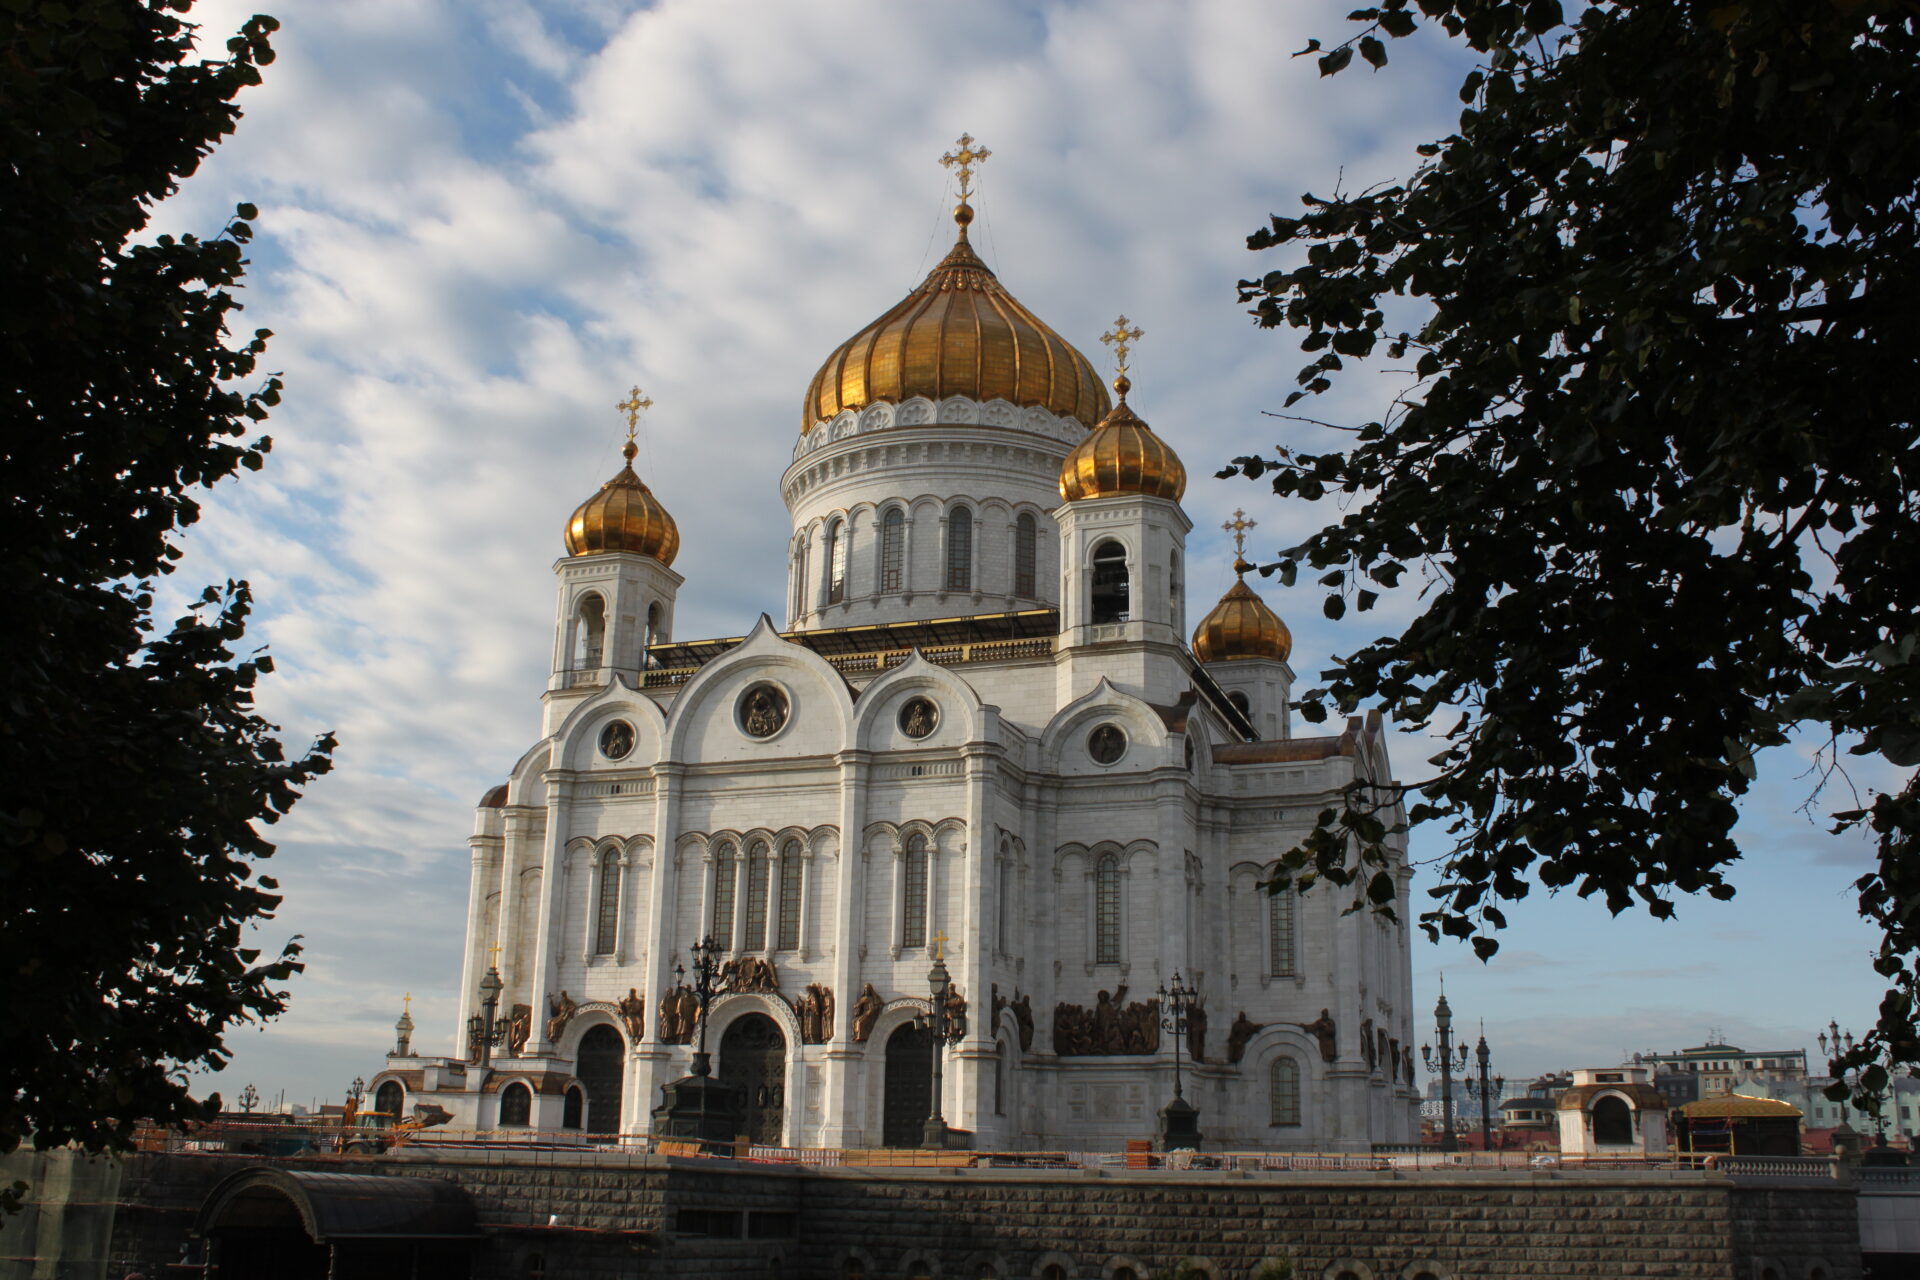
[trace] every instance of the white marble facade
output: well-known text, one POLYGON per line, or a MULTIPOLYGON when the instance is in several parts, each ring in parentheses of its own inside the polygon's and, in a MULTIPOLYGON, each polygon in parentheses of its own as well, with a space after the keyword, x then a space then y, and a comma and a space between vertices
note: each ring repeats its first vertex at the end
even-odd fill
MULTIPOLYGON (((393 1057, 377 1081, 451 1110, 458 1126, 496 1127, 516 1080, 528 1086, 531 1127, 580 1123, 583 1093, 596 1130, 646 1131, 662 1084, 687 1072, 692 1048, 664 1041, 659 1007, 692 943, 709 932, 774 965, 779 990, 721 997, 707 1033, 724 1077, 729 1027, 754 1013, 772 1019, 782 1088, 758 1100, 784 1146, 871 1147, 884 1143, 892 1033, 924 1011, 935 940, 968 1007, 965 1036, 947 1050, 943 1113, 983 1148, 1100 1150, 1152 1135, 1175 1073, 1172 1036, 1142 1044, 1136 1005, 1178 974, 1204 996, 1206 1060, 1182 1065, 1209 1148, 1353 1150, 1415 1138, 1409 928, 1356 911, 1335 891, 1271 898, 1260 881, 1345 783, 1391 776, 1378 719, 1357 719, 1329 737, 1293 737, 1285 661, 1197 662, 1187 642, 1185 516, 1177 500, 1141 495, 1061 502, 1058 469, 1087 427, 1038 407, 949 396, 849 411, 806 432, 780 484, 793 518, 786 628, 763 617, 737 641, 671 641, 678 574, 629 550, 561 559, 554 657, 538 739, 476 812, 456 1058, 393 1057), (497 955, 503 1017, 518 1003, 533 1013, 524 1044, 496 1050, 490 1073, 459 1065, 482 978, 497 955), (1108 542, 1126 551, 1126 608, 1118 619, 1091 610, 1091 557, 1108 542), (831 1026, 804 1025, 795 1008, 814 984, 833 993, 831 1026), (581 1040, 614 1046, 618 1081, 582 1069, 581 1040), (546 1021, 561 991, 578 1006, 549 1042, 546 1021), (855 1003, 870 984, 880 1009, 856 1026, 855 1003), (621 1016, 629 991, 645 1000, 644 1016, 621 1016)), ((1209 596, 1229 578, 1207 565, 1190 577, 1209 596)), ((1408 920, 1407 870, 1400 860, 1400 921, 1408 920)))

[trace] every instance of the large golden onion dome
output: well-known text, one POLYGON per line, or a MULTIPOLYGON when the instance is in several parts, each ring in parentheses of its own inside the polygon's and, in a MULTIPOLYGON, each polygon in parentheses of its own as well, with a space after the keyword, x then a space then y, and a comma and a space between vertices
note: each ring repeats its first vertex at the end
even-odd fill
POLYGON ((964 199, 954 212, 960 229, 954 248, 907 297, 829 354, 810 383, 803 406, 802 434, 843 411, 879 402, 899 403, 916 396, 935 401, 956 395, 980 402, 1000 399, 1021 407, 1037 406, 1091 427, 1107 413, 1111 403, 1089 360, 1008 293, 970 246, 966 229, 974 213, 964 199))
POLYGON ((564 535, 566 550, 571 557, 614 552, 628 552, 649 556, 670 567, 681 544, 676 522, 633 470, 632 461, 638 450, 631 438, 622 449, 626 462, 621 471, 578 507, 567 521, 564 535))
POLYGON ((1113 381, 1119 400, 1063 462, 1058 484, 1060 496, 1067 501, 1139 494, 1179 501, 1186 487, 1186 470, 1175 452, 1125 402, 1131 383, 1123 374, 1113 381))
POLYGON ((1199 624, 1193 635, 1192 648, 1195 657, 1202 663, 1254 659, 1286 661, 1290 655, 1292 642, 1288 628, 1244 580, 1244 573, 1253 567, 1242 558, 1235 562, 1236 582, 1199 624))

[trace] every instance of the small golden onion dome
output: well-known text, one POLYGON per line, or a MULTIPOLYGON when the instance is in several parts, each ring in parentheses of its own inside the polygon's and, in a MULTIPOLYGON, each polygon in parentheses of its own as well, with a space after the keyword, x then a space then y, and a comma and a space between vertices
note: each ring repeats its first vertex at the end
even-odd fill
POLYGON ((1237 580, 1196 628, 1192 642, 1193 655, 1202 663, 1237 660, 1262 659, 1285 662, 1290 655, 1292 642, 1288 628, 1244 580, 1244 573, 1253 567, 1242 559, 1235 562, 1237 580))
POLYGON ((1187 481, 1184 465, 1171 448, 1125 402, 1131 383, 1123 374, 1114 381, 1118 402, 1064 460, 1057 485, 1062 498, 1068 501, 1126 495, 1143 495, 1178 500, 1183 496, 1187 481))
POLYGON ((803 406, 802 434, 846 410, 922 397, 936 401, 956 395, 980 402, 1001 399, 1020 407, 1037 406, 1091 427, 1107 413, 1111 403, 1090 361, 1008 293, 970 246, 966 230, 974 211, 963 201, 954 212, 961 231, 952 250, 908 296, 829 354, 810 383, 803 406))
POLYGON ((670 567, 681 542, 675 521, 633 470, 632 461, 638 449, 630 439, 622 450, 626 461, 621 471, 572 512, 564 532, 567 554, 577 556, 616 552, 630 552, 649 556, 670 567))

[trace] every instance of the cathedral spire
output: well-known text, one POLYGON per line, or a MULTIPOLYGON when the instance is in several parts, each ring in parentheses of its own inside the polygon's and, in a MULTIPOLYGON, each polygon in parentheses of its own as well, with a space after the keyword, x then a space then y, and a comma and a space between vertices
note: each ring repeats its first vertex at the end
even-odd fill
POLYGON ((967 229, 974 216, 970 201, 973 170, 993 154, 984 147, 977 147, 971 135, 963 132, 956 142, 957 149, 942 155, 940 162, 944 167, 957 170, 960 200, 954 211, 954 217, 960 228, 959 240, 965 242, 968 236, 967 229))

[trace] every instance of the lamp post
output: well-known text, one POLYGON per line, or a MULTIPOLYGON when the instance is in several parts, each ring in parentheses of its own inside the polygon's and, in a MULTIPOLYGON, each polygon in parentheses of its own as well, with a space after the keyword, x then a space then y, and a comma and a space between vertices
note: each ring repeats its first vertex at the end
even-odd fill
POLYGON ((479 984, 482 1012, 470 1016, 468 1020, 470 1059, 483 1068, 489 1066, 492 1047, 505 1042, 508 1030, 507 1023, 498 1021, 497 1014, 500 996, 504 986, 496 965, 491 964, 479 984))
MULTIPOLYGON (((1452 1076, 1456 1063, 1451 1027, 1452 1013, 1443 990, 1434 1011, 1439 1051, 1436 1055, 1431 1044, 1422 1044, 1422 1055, 1428 1071, 1440 1073, 1442 1083, 1443 1131, 1440 1144, 1443 1152, 1455 1152, 1458 1148, 1454 1125, 1453 1091, 1452 1076)), ((1463 1068, 1466 1062, 1467 1048, 1463 1045, 1458 1048, 1458 1065, 1463 1068)))
POLYGON ((1504 1090, 1504 1076, 1489 1076, 1491 1055, 1482 1029, 1474 1054, 1477 1067, 1477 1079, 1469 1076, 1463 1082, 1470 1096, 1476 1096, 1480 1103, 1481 1116, 1482 1150, 1492 1150, 1491 1104, 1504 1090))
MULTIPOLYGON (((707 1031, 710 1007, 718 995, 723 947, 711 934, 689 948, 692 961, 693 993, 697 1006, 697 1043, 689 1075, 662 1085, 662 1103, 652 1112, 655 1133, 665 1137, 697 1140, 708 1155, 727 1154, 739 1129, 744 1091, 713 1078, 707 1043, 707 1031)), ((673 967, 677 986, 684 987, 688 972, 683 965, 673 967)))
POLYGON ((1888 1146, 1887 1139, 1887 1111, 1895 1096, 1887 1063, 1874 1061, 1855 1066, 1849 1071, 1834 1070, 1834 1060, 1856 1052, 1856 1042, 1850 1031, 1842 1033, 1835 1020, 1830 1020, 1828 1031, 1817 1035, 1815 1039, 1829 1059, 1829 1068, 1835 1075, 1834 1089, 1844 1090, 1844 1105, 1852 1107, 1854 1095, 1863 1094, 1871 1100, 1875 1123, 1874 1146, 1863 1156, 1863 1164, 1904 1165, 1908 1163, 1907 1155, 1888 1146), (1880 1082, 1874 1085, 1868 1083, 1877 1074, 1880 1082))
POLYGON ((1162 1119, 1161 1134, 1163 1150, 1197 1149, 1203 1139, 1198 1127, 1198 1109, 1184 1098, 1181 1071, 1183 1040, 1189 1033, 1191 1014, 1197 999, 1197 990, 1185 986, 1182 975, 1176 970, 1170 987, 1162 986, 1157 991, 1161 1013, 1161 1027, 1172 1034, 1174 1045, 1174 1097, 1159 1111, 1162 1119))
MULTIPOLYGON (((708 1012, 718 993, 718 978, 722 965, 720 944, 711 934, 689 948, 695 965, 693 991, 698 1009, 697 1044, 691 1068, 692 1076, 705 1077, 711 1074, 710 1058, 707 1047, 708 1012)), ((676 981, 683 984, 687 973, 684 966, 675 964, 676 981)))
POLYGON ((259 1101, 259 1093, 253 1083, 248 1083, 239 1096, 239 1101, 243 1113, 250 1115, 257 1106, 259 1101))
POLYGON ((934 960, 928 975, 931 1004, 930 1012, 922 1024, 932 1037, 931 1060, 931 1102, 929 1114, 923 1126, 922 1147, 932 1149, 945 1149, 948 1144, 948 1128, 943 1116, 943 1065, 944 1049, 950 1030, 947 1014, 947 1003, 951 988, 951 976, 944 960, 943 950, 946 939, 943 932, 934 936, 934 960))

